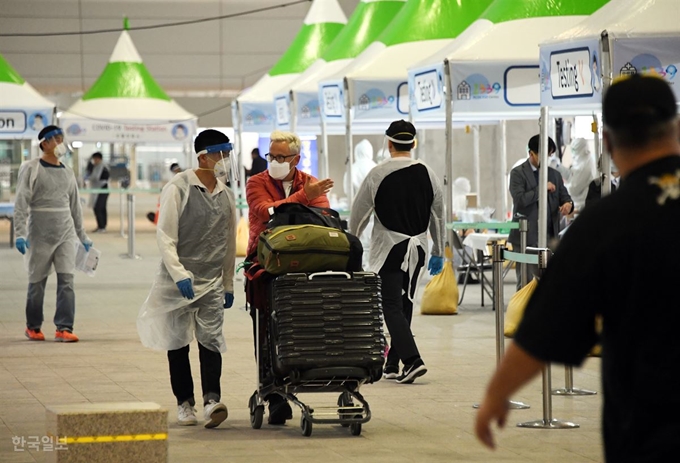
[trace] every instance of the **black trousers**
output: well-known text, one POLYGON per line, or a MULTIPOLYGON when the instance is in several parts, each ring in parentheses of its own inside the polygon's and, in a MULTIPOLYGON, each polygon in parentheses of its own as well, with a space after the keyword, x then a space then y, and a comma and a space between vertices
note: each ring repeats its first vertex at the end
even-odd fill
MULTIPOLYGON (((176 350, 168 351, 170 378, 173 393, 175 396, 179 405, 188 400, 193 407, 195 404, 193 382, 189 357, 190 346, 188 345, 176 350)), ((199 351, 200 370, 204 405, 210 400, 220 401, 221 394, 220 380, 222 369, 222 358, 220 352, 215 352, 198 343, 199 351)))
POLYGON ((97 199, 94 206, 94 213, 96 218, 97 224, 98 229, 106 229, 107 223, 107 204, 109 193, 103 194, 97 194, 97 199))
MULTIPOLYGON (((409 278, 408 273, 400 270, 401 260, 389 259, 379 272, 381 279, 382 290, 383 312, 386 325, 391 337, 391 344, 386 364, 392 366, 398 366, 400 360, 405 365, 411 363, 420 356, 417 346, 410 327, 413 313, 413 303, 408 296, 409 278)), ((419 259, 411 280, 411 297, 414 297, 419 274, 425 263, 425 252, 419 249, 419 259)))

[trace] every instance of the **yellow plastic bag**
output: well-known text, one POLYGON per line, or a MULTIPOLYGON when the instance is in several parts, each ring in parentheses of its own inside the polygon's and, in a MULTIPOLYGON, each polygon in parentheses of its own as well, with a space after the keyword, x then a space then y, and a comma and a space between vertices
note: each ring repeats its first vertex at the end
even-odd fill
POLYGON ((457 311, 459 292, 457 283, 454 272, 452 261, 452 252, 450 248, 446 246, 445 253, 446 259, 441 273, 433 277, 431 281, 426 285, 421 302, 421 314, 430 315, 454 315, 458 313, 457 311))
POLYGON ((516 292, 510 300, 508 306, 505 316, 504 329, 504 335, 507 337, 512 337, 514 336, 521 321, 526 307, 537 285, 538 281, 535 277, 532 281, 516 292))
POLYGON ((249 224, 247 218, 244 216, 240 218, 240 219, 237 225, 236 244, 236 257, 246 257, 249 235, 249 224))

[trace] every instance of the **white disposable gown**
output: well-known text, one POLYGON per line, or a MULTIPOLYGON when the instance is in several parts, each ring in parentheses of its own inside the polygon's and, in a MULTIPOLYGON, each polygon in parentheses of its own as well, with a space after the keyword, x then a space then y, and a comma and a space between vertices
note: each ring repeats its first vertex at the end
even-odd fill
MULTIPOLYGON (((396 171, 422 162, 408 158, 389 158, 371 171, 362 184, 355 198, 352 208, 350 219, 350 230, 354 233, 361 233, 372 215, 374 221, 369 260, 370 270, 377 272, 382 268, 392 248, 398 244, 408 240, 407 251, 401 267, 402 271, 407 272, 411 281, 418 262, 418 248, 422 248, 427 256, 428 244, 427 231, 417 236, 409 236, 389 229, 384 226, 374 212, 375 198, 381 183, 385 177, 396 171)), ((442 188, 436 174, 426 165, 434 195, 430 213, 429 229, 433 242, 431 256, 443 256, 445 230, 443 217, 444 209, 442 188)), ((408 293, 410 298, 411 291, 410 287, 408 293)), ((408 184, 403 187, 408 188, 408 184)))
POLYGON ((226 344, 222 333, 224 293, 233 291, 236 245, 236 211, 233 193, 220 180, 211 194, 200 181, 193 170, 187 170, 175 176, 163 189, 161 196, 160 216, 157 228, 157 240, 162 258, 149 295, 140 310, 137 322, 139 336, 144 346, 159 350, 176 350, 189 344, 194 338, 208 349, 218 352, 226 352, 226 344), (195 296, 193 300, 184 299, 175 283, 188 278, 192 281, 195 296))
POLYGON ((581 138, 575 138, 571 145, 571 152, 573 161, 571 167, 571 177, 565 184, 573 201, 576 210, 582 210, 584 206, 587 195, 590 182, 597 177, 596 167, 596 163, 585 139, 581 138))
MULTIPOLYGON (((352 175, 352 180, 354 192, 358 192, 364 180, 372 169, 377 165, 373 160, 373 148, 369 140, 363 139, 355 146, 354 156, 355 160, 353 164, 352 175)), ((369 261, 371 236, 373 226, 373 222, 371 218, 359 238, 363 247, 363 258, 364 268, 369 261)), ((349 192, 349 184, 350 180, 348 171, 344 176, 344 188, 345 192, 349 192)))
POLYGON ((53 266, 57 273, 73 274, 75 270, 76 247, 79 240, 83 242, 89 241, 83 226, 81 205, 74 172, 69 167, 46 167, 41 164, 39 158, 23 163, 19 171, 14 214, 15 237, 28 239, 29 245, 25 257, 27 264, 29 283, 40 282, 50 274, 53 266))

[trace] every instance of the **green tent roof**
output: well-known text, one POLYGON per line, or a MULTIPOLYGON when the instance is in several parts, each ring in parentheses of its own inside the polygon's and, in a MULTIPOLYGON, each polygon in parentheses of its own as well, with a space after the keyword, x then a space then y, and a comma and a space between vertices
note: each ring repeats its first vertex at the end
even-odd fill
POLYGON ((381 34, 405 4, 405 0, 378 0, 369 2, 363 1, 359 3, 349 20, 346 26, 337 36, 333 42, 324 53, 322 58, 328 62, 356 57, 381 34))
POLYGON ((396 16, 387 29, 376 39, 389 47, 393 45, 424 40, 445 39, 454 39, 461 33, 473 22, 478 19, 487 7, 491 4, 492 0, 409 0, 396 16))
POLYGON ((88 100, 102 98, 149 98, 170 101, 169 97, 153 78, 142 61, 127 31, 123 31, 115 47, 109 62, 97 80, 87 92, 83 95, 82 100, 88 100))
POLYGON ((13 83, 20 85, 24 84, 24 80, 18 73, 4 58, 0 53, 0 82, 13 83))
POLYGON ((495 23, 499 23, 512 20, 537 17, 580 15, 590 15, 608 2, 610 0, 496 0, 484 12, 481 17, 495 23))

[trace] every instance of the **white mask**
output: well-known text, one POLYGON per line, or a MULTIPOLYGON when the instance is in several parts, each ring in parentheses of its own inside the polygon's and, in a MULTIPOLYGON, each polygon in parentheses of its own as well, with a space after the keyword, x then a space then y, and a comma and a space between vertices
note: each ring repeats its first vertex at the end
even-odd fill
POLYGON ((270 176, 274 179, 278 180, 282 180, 290 173, 291 167, 289 163, 287 162, 280 163, 274 160, 270 162, 268 168, 268 172, 270 176))
POLYGON ((67 149, 63 142, 58 144, 57 144, 54 151, 55 156, 60 157, 61 157, 67 153, 67 149))
POLYGON ((215 166, 215 176, 218 178, 226 178, 228 175, 231 169, 231 163, 228 163, 226 159, 222 158, 215 166))

